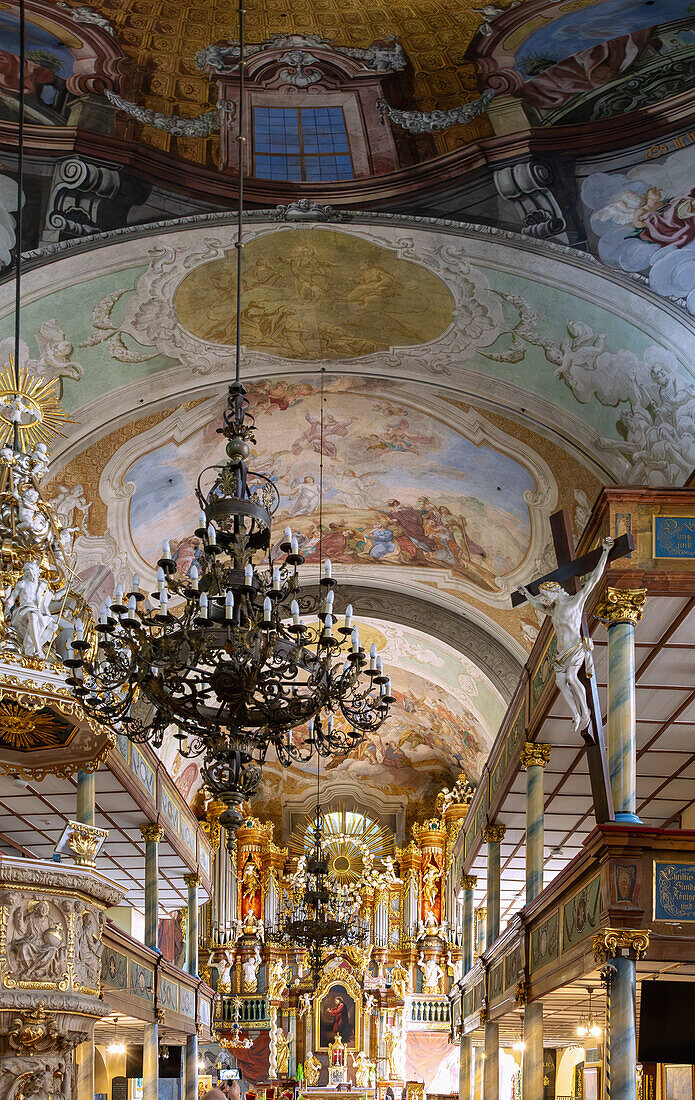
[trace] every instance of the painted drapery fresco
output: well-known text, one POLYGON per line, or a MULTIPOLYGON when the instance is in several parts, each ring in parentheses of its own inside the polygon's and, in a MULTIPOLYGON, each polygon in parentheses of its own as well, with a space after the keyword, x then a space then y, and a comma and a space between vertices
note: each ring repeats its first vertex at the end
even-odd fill
MULTIPOLYGON (((452 321, 452 297, 442 282, 422 266, 398 258, 396 254, 366 240, 329 230, 300 230, 293 234, 271 234, 253 239, 245 246, 245 270, 242 280, 242 342, 249 348, 302 360, 354 358, 391 347, 425 343, 439 336, 452 321)), ((197 268, 181 282, 175 297, 176 314, 187 330, 212 344, 233 345, 235 337, 236 256, 232 254, 197 268)))
MULTIPOLYGON (((358 563, 445 569, 488 593, 497 590, 495 578, 511 572, 523 558, 529 543, 530 521, 526 495, 534 491, 533 477, 519 462, 486 443, 480 445, 418 411, 364 393, 327 391, 325 400, 323 539, 319 549, 320 391, 315 381, 261 383, 250 392, 261 443, 250 464, 270 475, 282 497, 276 523, 279 533, 291 521, 307 563, 318 563, 320 550, 338 564, 358 563)), ((197 556, 196 539, 188 534, 198 517, 193 487, 201 466, 223 457, 223 447, 217 430, 220 409, 205 428, 180 444, 168 443, 132 463, 124 479, 134 487, 130 502, 130 530, 133 543, 144 562, 156 560, 163 540, 175 540, 173 550, 180 574, 186 575, 197 556)))

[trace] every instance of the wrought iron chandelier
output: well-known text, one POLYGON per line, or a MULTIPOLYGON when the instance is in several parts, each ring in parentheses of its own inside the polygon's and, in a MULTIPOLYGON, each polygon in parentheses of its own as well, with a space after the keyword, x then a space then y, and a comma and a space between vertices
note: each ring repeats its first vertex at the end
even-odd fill
MULTIPOLYGON (((117 587, 113 601, 101 608, 96 639, 86 636, 78 621, 66 662, 73 672, 67 681, 87 712, 135 741, 161 745, 166 728, 173 726, 182 756, 202 756, 201 773, 208 791, 227 806, 219 820, 231 834, 243 819, 239 806, 257 791, 263 763, 271 746, 282 766, 308 760, 314 752, 322 756, 346 754, 384 722, 394 698, 374 645, 368 656, 362 648, 350 604, 339 624, 334 603, 336 588, 329 559, 324 562, 321 578, 322 608, 316 625, 305 625, 298 612, 299 567, 304 561, 290 527, 285 527, 281 563, 271 560, 271 520, 281 501, 271 478, 248 468, 250 445, 256 443, 255 424, 240 376, 243 212, 244 11, 240 5, 239 207, 237 216, 236 367, 220 432, 226 439, 226 462, 203 469, 195 492, 201 511, 195 534, 202 544, 201 570, 194 566, 184 580, 177 577, 168 542, 157 564, 157 591, 146 599, 136 575, 128 593, 117 587), (253 561, 262 553, 265 559, 261 568, 253 561)), ((321 405, 321 500, 323 485, 323 391, 321 405)))
MULTIPOLYGON (((319 780, 317 767, 317 800, 312 829, 312 842, 307 856, 300 858, 293 889, 280 913, 276 924, 265 931, 266 940, 288 950, 303 948, 314 987, 318 985, 321 972, 328 956, 337 948, 362 945, 367 941, 369 929, 366 921, 359 916, 362 902, 360 883, 341 884, 330 871, 330 857, 324 841, 324 824, 319 795, 319 780)), ((320 717, 314 724, 315 731, 320 724, 320 717)))

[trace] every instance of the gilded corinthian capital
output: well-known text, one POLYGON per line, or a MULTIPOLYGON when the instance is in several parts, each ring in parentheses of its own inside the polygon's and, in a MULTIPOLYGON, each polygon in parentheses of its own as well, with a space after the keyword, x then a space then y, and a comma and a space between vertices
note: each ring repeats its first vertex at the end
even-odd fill
POLYGON ((633 589, 615 588, 608 586, 595 612, 596 617, 609 626, 619 623, 629 623, 635 626, 641 619, 646 598, 647 590, 643 588, 633 589))
POLYGON ((493 842, 501 842, 505 836, 506 830, 506 826, 502 824, 491 824, 484 827, 482 831, 482 838, 486 843, 493 842))
POLYGON ((164 834, 164 830, 162 826, 154 823, 149 823, 147 824, 141 824, 140 827, 141 835, 145 841, 151 841, 160 842, 164 834))
POLYGON ((477 876, 470 875, 462 876, 461 883, 461 889, 474 889, 477 884, 477 876))
POLYGON ((527 742, 523 747, 521 751, 520 758, 522 765, 526 768, 534 766, 545 767, 549 761, 551 750, 550 745, 527 742))
POLYGON ((650 932, 646 929, 621 929, 603 928, 593 936, 593 950, 596 961, 601 963, 618 954, 628 954, 638 960, 644 957, 648 948, 650 940, 650 932))

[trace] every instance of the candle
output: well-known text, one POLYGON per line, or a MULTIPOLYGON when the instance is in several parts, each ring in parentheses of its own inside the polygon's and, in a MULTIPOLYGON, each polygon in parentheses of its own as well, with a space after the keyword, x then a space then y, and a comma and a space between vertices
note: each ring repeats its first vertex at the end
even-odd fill
POLYGON ((138 574, 134 574, 132 580, 132 591, 138 594, 140 587, 140 578, 138 574))
POLYGON ((151 614, 152 610, 152 606, 151 602, 148 597, 145 602, 145 611, 146 615, 147 615, 151 614))
POLYGON ((377 653, 377 648, 375 643, 372 643, 370 650, 370 670, 374 671, 376 667, 377 653))
POLYGON ((234 595, 232 591, 228 590, 225 597, 225 618, 228 620, 232 619, 234 606, 234 595))
POLYGON ((212 546, 216 545, 216 530, 214 526, 210 524, 207 529, 208 543, 212 546))
POLYGON ((351 624, 353 612, 353 608, 351 604, 349 604, 346 609, 345 614, 345 620, 344 625, 346 630, 349 630, 351 628, 351 624))
POLYGON ((253 582, 253 567, 250 563, 245 566, 245 585, 248 587, 252 586, 253 582))
POLYGON ((75 621, 75 636, 76 640, 83 640, 84 630, 83 623, 80 618, 75 621))
POLYGON ((207 617, 208 611, 208 599, 207 594, 204 592, 200 594, 199 601, 199 612, 201 617, 207 617))
POLYGON ((135 595, 131 595, 128 600, 128 610, 129 616, 133 616, 136 611, 136 604, 137 606, 135 595))
POLYGON ((160 594, 164 586, 165 579, 163 570, 161 566, 157 570, 157 580, 158 590, 160 594))
POLYGON ((390 691, 391 683, 390 678, 387 678, 385 682, 381 686, 381 694, 385 696, 390 695, 390 691))
POLYGON ((266 597, 264 601, 263 609, 264 615, 264 621, 268 622, 271 618, 272 604, 270 597, 266 597))
POLYGON ((314 718, 311 718, 308 723, 308 730, 310 735, 313 736, 315 724, 315 722, 314 718))
POLYGON ((205 529, 207 526, 207 520, 205 512, 202 510, 199 514, 199 529, 205 529))
POLYGON ((357 653, 359 650, 360 641, 359 640, 359 635, 357 629, 353 629, 351 636, 352 650, 353 653, 357 653))
POLYGON ((118 604, 122 604, 123 596, 123 589, 122 585, 117 585, 114 595, 115 597, 115 602, 118 604))
POLYGON ((324 623, 324 634, 328 637, 332 637, 332 633, 333 619, 331 615, 327 613, 324 623))
POLYGON ((292 600, 290 608, 294 625, 296 626, 299 625, 299 609, 298 604, 296 600, 292 600))
POLYGON ((376 670, 379 675, 381 675, 383 671, 383 663, 382 659, 379 655, 376 660, 376 670))
POLYGON ((279 567, 274 567, 272 574, 272 587, 274 591, 279 590, 280 586, 280 571, 279 567))
POLYGON ((99 620, 101 625, 107 625, 107 609, 105 604, 100 607, 100 615, 99 620))
POLYGON ((197 591, 198 587, 199 577, 199 571, 197 566, 193 564, 190 569, 189 574, 190 583, 193 590, 197 591))
POLYGON ((171 559, 171 554, 170 545, 169 541, 165 540, 162 544, 162 557, 165 559, 171 559))
POLYGON ((292 538, 292 531, 290 526, 286 526, 284 530, 284 539, 285 543, 291 544, 292 538))
POLYGON ((168 592, 166 588, 164 588, 160 596, 160 606, 164 614, 168 614, 168 601, 169 597, 168 592))
POLYGON ((290 543, 291 554, 296 556, 298 553, 298 541, 296 537, 292 536, 290 543))
POLYGON ((331 579, 332 573, 332 566, 331 561, 328 557, 324 564, 324 575, 325 579, 331 579))

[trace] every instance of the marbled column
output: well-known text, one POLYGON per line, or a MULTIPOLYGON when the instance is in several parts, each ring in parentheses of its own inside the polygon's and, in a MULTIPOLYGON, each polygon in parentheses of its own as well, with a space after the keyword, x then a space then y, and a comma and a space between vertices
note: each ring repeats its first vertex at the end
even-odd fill
POLYGON ((499 1100, 499 1026, 497 1022, 485 1022, 485 1054, 483 1075, 484 1079, 484 1100, 499 1100))
POLYGON ((616 822, 640 823, 636 812, 636 729, 634 627, 641 618, 646 597, 646 589, 619 589, 608 587, 602 600, 595 613, 607 626, 608 638, 608 696, 607 741, 609 771, 616 822))
POLYGON ((191 975, 198 976, 198 887, 200 879, 197 873, 184 875, 184 881, 188 888, 187 918, 187 947, 186 970, 191 975))
POLYGON ((649 947, 650 933, 646 928, 638 930, 603 928, 593 936, 594 955, 598 963, 606 963, 600 974, 607 987, 606 1078, 611 1100, 635 1100, 637 1093, 636 1064, 636 960, 644 957, 649 947))
POLYGON ((297 1020, 296 1013, 293 1009, 289 1017, 288 1024, 288 1038, 290 1047, 289 1066, 289 1076, 294 1077, 296 1070, 297 1038, 297 1020))
MULTIPOLYGON (((549 745, 526 743, 521 751, 521 762, 527 771, 526 836, 526 904, 530 903, 543 889, 544 823, 544 800, 543 783, 544 769, 548 762, 551 750, 549 745)), ((536 1100, 543 1095, 543 1005, 538 1001, 524 1007, 523 1100, 536 1100)))
POLYGON ((154 950, 158 950, 158 887, 159 879, 158 846, 163 834, 163 828, 156 824, 148 823, 140 826, 140 830, 145 843, 145 945, 154 950))
POLYGON ((472 1041, 470 1036, 462 1036, 460 1042, 460 1061, 459 1084, 459 1100, 472 1100, 473 1095, 472 1060, 472 1041))
POLYGON ((185 1069, 184 1100, 198 1100, 198 1087, 197 1083, 198 1071, 198 1039, 196 1034, 187 1037, 186 1041, 185 1056, 185 1069))
POLYGON ((159 1052, 158 1023, 145 1023, 143 1041, 143 1100, 159 1100, 159 1079, 158 1068, 159 1052))
POLYGON ((92 1038, 80 1045, 77 1049, 77 1054, 79 1061, 77 1072, 77 1100, 94 1100, 94 1044, 92 1038))
POLYGON ((475 941, 476 939, 475 953, 478 957, 485 950, 487 922, 487 907, 481 906, 476 909, 474 914, 475 920, 475 941))
POLYGON ((474 897, 474 891, 477 884, 477 877, 469 875, 462 878, 461 886, 463 890, 462 969, 463 976, 470 970, 473 964, 474 946, 474 911, 473 907, 474 897))
POLYGON ((77 775, 77 793, 76 820, 83 824, 94 826, 95 820, 95 773, 79 769, 77 775))
POLYGON ((486 933, 486 948, 494 943, 500 934, 500 844, 505 835, 506 827, 500 824, 493 824, 485 827, 482 834, 483 839, 487 844, 487 910, 486 933))

